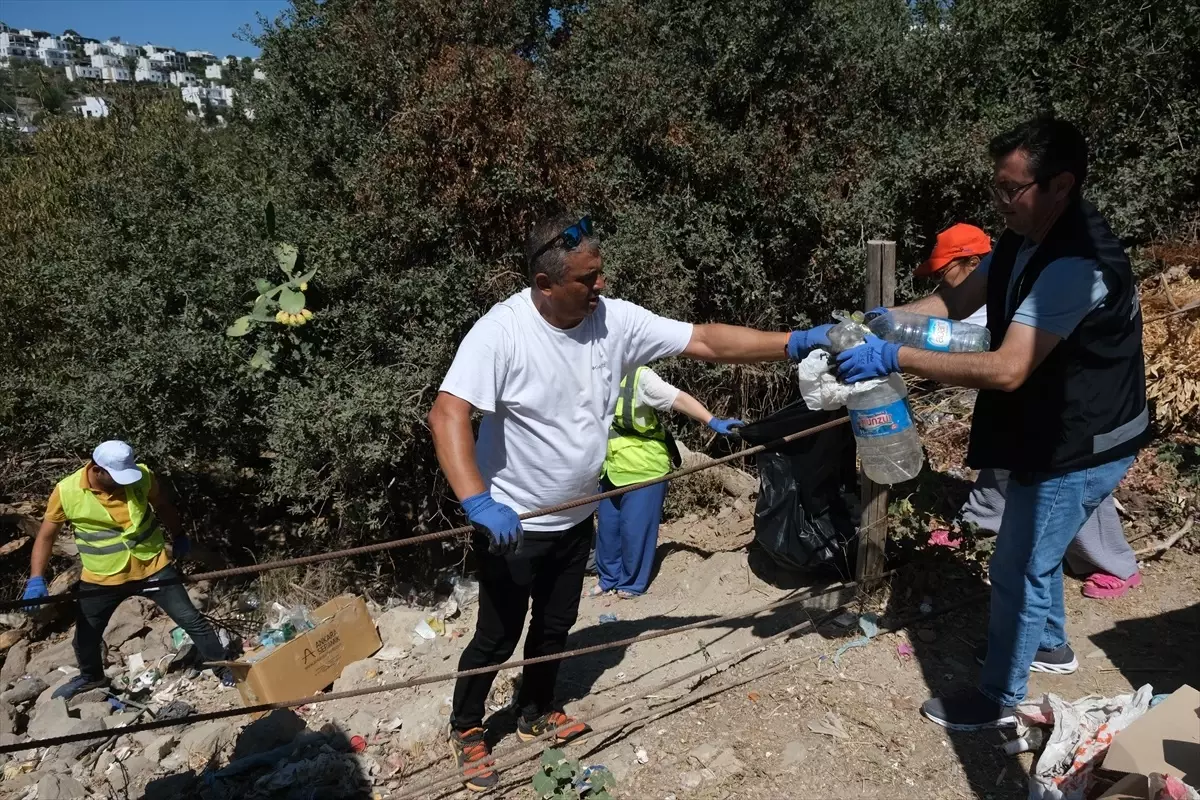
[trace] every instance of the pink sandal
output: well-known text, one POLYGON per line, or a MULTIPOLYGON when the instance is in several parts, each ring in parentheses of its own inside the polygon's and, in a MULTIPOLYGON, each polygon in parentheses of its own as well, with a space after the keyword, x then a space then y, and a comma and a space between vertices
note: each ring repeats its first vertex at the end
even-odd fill
POLYGON ((1095 599, 1113 599, 1121 597, 1131 588, 1141 586, 1142 580, 1139 572, 1135 572, 1132 576, 1123 580, 1113 575, 1102 572, 1097 572, 1088 577, 1082 590, 1084 596, 1095 599))

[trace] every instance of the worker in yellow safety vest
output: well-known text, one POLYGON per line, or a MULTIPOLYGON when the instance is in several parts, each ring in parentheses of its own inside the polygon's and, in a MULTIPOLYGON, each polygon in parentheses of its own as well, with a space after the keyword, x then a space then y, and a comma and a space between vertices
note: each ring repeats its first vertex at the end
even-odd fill
MULTIPOLYGON (((124 599, 135 594, 154 600, 191 638, 200 657, 208 663, 225 659, 225 649, 211 625, 194 605, 181 583, 164 583, 179 576, 172 564, 172 556, 183 557, 191 547, 188 538, 182 532, 178 513, 148 467, 136 462, 133 449, 123 441, 106 441, 94 449, 90 462, 61 480, 53 490, 33 548, 30 576, 23 596, 27 601, 48 595, 45 578, 53 545, 63 525, 70 522, 83 569, 77 588, 86 594, 78 599, 74 647, 80 674, 56 689, 52 696, 70 698, 79 693, 108 686, 101 652, 104 632, 114 611, 124 599), (164 531, 172 535, 173 547, 167 548, 164 531)), ((216 672, 224 684, 232 686, 233 676, 224 666, 216 672)))
MULTIPOLYGON (((601 473, 601 492, 664 476, 680 463, 679 453, 672 436, 659 417, 659 412, 679 411, 726 437, 745 424, 738 419, 714 417, 697 399, 666 382, 648 367, 642 366, 622 378, 609 437, 607 455, 601 473)), ((588 594, 598 596, 613 591, 626 598, 644 594, 650 582, 656 551, 658 532, 668 484, 664 482, 634 490, 618 497, 601 501, 598 508, 595 560, 599 582, 588 594)))

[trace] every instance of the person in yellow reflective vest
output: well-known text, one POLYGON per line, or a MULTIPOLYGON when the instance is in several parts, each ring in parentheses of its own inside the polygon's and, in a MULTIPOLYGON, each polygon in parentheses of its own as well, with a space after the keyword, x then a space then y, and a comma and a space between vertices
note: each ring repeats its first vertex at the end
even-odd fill
MULTIPOLYGON (((658 412, 679 411, 723 435, 731 435, 745 423, 737 419, 715 417, 697 399, 666 382, 651 369, 643 366, 624 376, 621 382, 601 477, 601 492, 663 476, 680 463, 679 454, 670 433, 660 420, 658 412)), ((590 594, 596 596, 613 591, 626 598, 644 594, 649 585, 655 557, 659 527, 668 484, 664 482, 634 490, 622 496, 601 501, 598 507, 595 558, 599 581, 590 594)))
MULTIPOLYGON (((104 632, 114 611, 125 598, 135 594, 152 599, 190 636, 201 659, 209 663, 225 659, 225 649, 209 622, 194 606, 182 584, 160 585, 165 581, 179 576, 172 564, 172 556, 184 557, 190 548, 189 540, 182 532, 178 513, 147 466, 137 463, 133 449, 125 442, 113 440, 98 445, 86 465, 59 481, 52 493, 32 551, 30 576, 23 597, 28 600, 47 596, 45 577, 53 545, 63 525, 70 522, 83 568, 77 590, 93 593, 78 600, 74 647, 80 674, 54 691, 53 697, 68 697, 108 685, 101 652, 104 632), (163 531, 172 535, 173 547, 168 549, 163 531)), ((216 672, 224 684, 233 685, 233 675, 224 666, 216 672)))

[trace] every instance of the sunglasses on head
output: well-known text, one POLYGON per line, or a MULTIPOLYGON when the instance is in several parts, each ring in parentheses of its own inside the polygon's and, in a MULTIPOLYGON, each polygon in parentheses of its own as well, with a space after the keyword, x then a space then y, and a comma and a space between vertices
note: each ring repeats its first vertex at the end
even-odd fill
POLYGON ((529 261, 534 262, 538 257, 557 244, 561 243, 564 249, 571 250, 578 246, 584 237, 592 236, 593 226, 590 216, 585 215, 579 221, 563 230, 538 249, 529 261))

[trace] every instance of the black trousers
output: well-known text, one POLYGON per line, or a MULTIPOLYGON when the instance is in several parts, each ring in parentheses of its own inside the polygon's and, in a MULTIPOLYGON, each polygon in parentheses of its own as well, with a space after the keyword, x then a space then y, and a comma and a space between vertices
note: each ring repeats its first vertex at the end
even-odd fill
MULTIPOLYGON (((487 537, 477 533, 473 546, 479 565, 479 614, 475 634, 459 659, 459 671, 503 663, 513 655, 532 601, 529 630, 524 649, 525 659, 563 652, 568 632, 577 618, 586 567, 594 529, 592 517, 569 529, 551 534, 535 532, 526 535, 520 554, 499 557, 487 551, 487 537)), ((525 667, 517 703, 523 716, 531 718, 555 709, 555 687, 560 661, 556 660, 525 667)), ((456 731, 465 731, 482 725, 486 701, 496 673, 460 678, 455 686, 451 724, 456 731)))
POLYGON ((155 581, 177 578, 178 574, 173 565, 168 565, 146 580, 125 584, 102 593, 104 587, 84 582, 77 583, 78 589, 98 591, 94 596, 80 598, 77 607, 76 632, 73 645, 81 674, 93 680, 105 679, 102 652, 103 634, 112 615, 123 600, 135 594, 152 599, 178 625, 191 637, 202 659, 206 661, 218 661, 225 658, 225 650, 209 622, 192 603, 184 586, 180 584, 155 587, 155 581))

